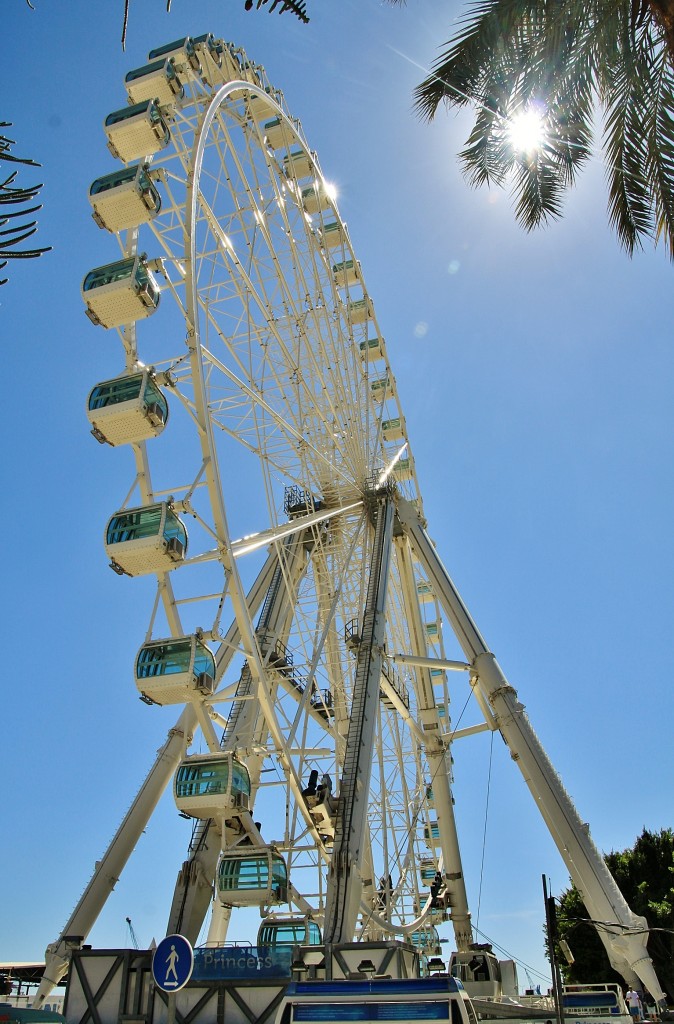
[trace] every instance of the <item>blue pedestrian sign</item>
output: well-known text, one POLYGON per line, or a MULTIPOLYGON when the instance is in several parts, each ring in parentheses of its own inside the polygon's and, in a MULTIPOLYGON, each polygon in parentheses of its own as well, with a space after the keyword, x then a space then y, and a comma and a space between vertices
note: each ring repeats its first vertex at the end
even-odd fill
POLYGON ((162 991, 169 993, 177 992, 185 986, 191 977, 194 963, 194 954, 190 942, 183 936, 179 934, 174 934, 168 936, 161 941, 154 952, 152 963, 152 972, 155 983, 162 991))

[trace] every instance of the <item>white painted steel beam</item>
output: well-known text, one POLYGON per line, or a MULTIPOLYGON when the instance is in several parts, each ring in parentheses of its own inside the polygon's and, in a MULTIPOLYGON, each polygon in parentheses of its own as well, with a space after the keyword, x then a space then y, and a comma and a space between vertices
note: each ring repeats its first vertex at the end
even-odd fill
POLYGON ((599 932, 613 966, 631 985, 640 981, 660 1004, 664 997, 646 949, 648 933, 646 920, 634 914, 628 906, 579 815, 532 727, 515 690, 509 683, 471 618, 424 527, 414 506, 402 498, 398 505, 399 519, 467 658, 471 664, 472 685, 479 703, 488 707, 527 785, 592 919, 616 924, 615 935, 603 927, 599 932))

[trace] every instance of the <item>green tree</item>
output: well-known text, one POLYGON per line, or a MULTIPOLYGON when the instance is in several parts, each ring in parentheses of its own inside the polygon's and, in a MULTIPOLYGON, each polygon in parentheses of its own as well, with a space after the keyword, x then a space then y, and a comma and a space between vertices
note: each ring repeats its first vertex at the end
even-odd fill
MULTIPOLYGON (((674 995, 674 832, 671 828, 654 833, 644 829, 631 849, 607 854, 605 860, 620 890, 633 911, 647 920, 650 929, 647 947, 660 982, 671 1000, 674 995)), ((610 967, 608 957, 576 887, 572 885, 559 898, 558 923, 559 937, 567 941, 575 959, 574 965, 566 965, 563 956, 559 957, 565 981, 569 983, 582 983, 602 981, 624 981, 610 967)))
POLYGON ((474 185, 511 183, 517 219, 528 230, 562 213, 562 197, 592 152, 593 120, 598 114, 603 123, 603 151, 609 190, 609 220, 630 255, 647 238, 662 239, 674 259, 674 0, 479 0, 471 5, 459 31, 416 92, 416 108, 423 118, 432 119, 443 101, 450 106, 474 106, 475 122, 461 157, 469 181, 474 185), (512 125, 518 115, 539 116, 542 141, 536 146, 513 144, 512 125))

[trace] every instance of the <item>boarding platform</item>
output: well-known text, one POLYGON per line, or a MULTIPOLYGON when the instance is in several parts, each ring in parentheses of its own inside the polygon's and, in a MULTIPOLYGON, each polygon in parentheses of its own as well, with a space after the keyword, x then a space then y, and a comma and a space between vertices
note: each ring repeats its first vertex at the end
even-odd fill
POLYGON ((419 978, 419 951, 410 943, 393 940, 389 942, 331 945, 221 945, 195 948, 193 973, 185 987, 169 996, 155 985, 152 974, 152 951, 78 949, 73 952, 64 1010, 68 1024, 167 1024, 174 1011, 176 1024, 272 1024, 293 1020, 447 1020, 449 1024, 472 1024, 465 1009, 466 996, 461 983, 448 976, 419 978), (325 1006, 321 993, 329 991, 331 996, 325 1006))

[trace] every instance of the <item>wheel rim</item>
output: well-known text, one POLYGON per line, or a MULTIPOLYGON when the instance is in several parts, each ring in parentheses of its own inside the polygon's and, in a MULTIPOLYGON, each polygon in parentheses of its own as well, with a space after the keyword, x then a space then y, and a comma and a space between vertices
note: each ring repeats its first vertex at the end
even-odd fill
MULTIPOLYGON (((165 441, 134 445, 137 487, 144 504, 166 495, 183 518, 190 518, 190 555, 178 573, 161 573, 147 638, 166 630, 176 636, 198 631, 217 649, 216 694, 191 700, 208 747, 236 752, 251 772, 254 815, 265 820, 265 840, 284 854, 288 864, 294 909, 322 918, 331 853, 330 821, 315 803, 311 780, 329 778, 338 793, 355 678, 355 660, 373 541, 371 492, 391 486, 421 507, 413 463, 404 435, 404 421, 375 313, 345 227, 298 124, 288 117, 282 96, 264 83, 233 82, 214 92, 194 75, 171 119, 172 146, 155 156, 151 170, 165 192, 162 208, 149 225, 161 255, 154 273, 177 302, 167 317, 166 305, 148 328, 147 352, 198 446, 169 458, 165 441), (277 565, 274 597, 250 609, 243 595, 268 547, 277 565), (162 315, 187 336, 187 351, 166 357, 166 327, 153 331, 162 315), (233 542, 226 517, 233 507, 258 534, 258 539, 233 542), (222 641, 221 622, 236 619, 237 651, 222 641), (220 741, 209 724, 215 713, 228 721, 220 741), (275 145, 265 142, 265 124, 274 121, 275 145), (252 114, 256 104, 265 107, 269 118, 252 114), (199 600, 198 624, 190 606, 199 600)), ((438 916, 430 912, 429 879, 442 862, 434 837, 430 791, 439 762, 428 764, 423 729, 431 712, 438 727, 438 711, 418 690, 445 687, 444 674, 396 668, 387 660, 381 681, 371 775, 360 934, 370 938, 410 932, 438 916)), ((427 623, 439 630, 437 608, 417 598, 425 582, 402 537, 396 538, 389 585, 386 651, 430 652, 427 623)), ((135 325, 120 330, 129 371, 139 366, 135 325)), ((138 233, 119 237, 126 254, 137 251, 138 233)), ((223 846, 236 840, 223 826, 223 846)), ((139 330, 144 362, 147 332, 139 330)))

